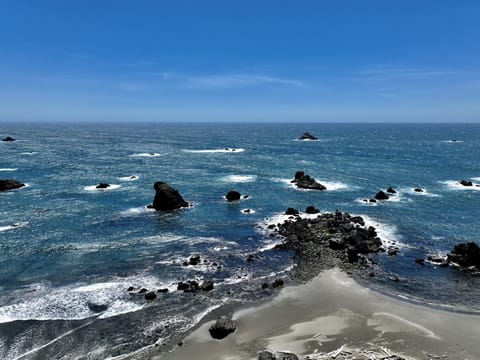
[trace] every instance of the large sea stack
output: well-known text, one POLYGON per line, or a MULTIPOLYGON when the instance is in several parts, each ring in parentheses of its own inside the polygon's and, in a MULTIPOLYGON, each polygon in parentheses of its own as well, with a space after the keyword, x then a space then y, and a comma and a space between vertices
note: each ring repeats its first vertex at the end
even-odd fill
POLYGON ((4 191, 11 190, 23 187, 26 185, 16 180, 9 180, 5 179, 7 180, 0 180, 0 191, 4 191))
POLYGON ((294 180, 291 181, 291 183, 294 183, 298 188, 314 190, 326 190, 325 186, 319 183, 313 178, 308 175, 305 174, 304 171, 297 171, 294 180))
POLYGON ((157 182, 153 185, 156 192, 154 199, 152 207, 158 211, 167 211, 189 206, 189 203, 185 201, 178 191, 174 189, 165 182, 157 182))

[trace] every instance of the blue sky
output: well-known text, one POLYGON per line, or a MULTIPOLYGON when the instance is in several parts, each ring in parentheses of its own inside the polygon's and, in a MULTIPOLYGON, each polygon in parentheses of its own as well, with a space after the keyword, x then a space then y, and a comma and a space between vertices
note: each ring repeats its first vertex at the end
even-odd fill
POLYGON ((0 121, 167 121, 370 122, 480 122, 480 1, 401 1, 245 0, 241 1, 81 0, 0 0, 0 121))

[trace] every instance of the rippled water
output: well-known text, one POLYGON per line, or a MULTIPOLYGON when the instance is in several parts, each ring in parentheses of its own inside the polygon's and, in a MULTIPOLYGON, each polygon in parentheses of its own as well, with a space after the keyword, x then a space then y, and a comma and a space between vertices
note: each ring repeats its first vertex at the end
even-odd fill
POLYGON ((480 187, 465 188, 457 184, 463 178, 480 184, 480 125, 372 125, 322 124, 294 125, 148 124, 126 125, 59 124, 45 125, 3 124, 0 128, 0 137, 11 136, 20 140, 13 142, 0 142, 0 178, 13 178, 26 183, 29 187, 0 194, 0 336, 0 356, 13 357, 32 350, 32 358, 54 353, 69 357, 69 350, 61 346, 75 335, 69 335, 40 350, 34 350, 79 325, 76 351, 82 354, 101 348, 98 358, 127 352, 152 343, 154 338, 169 336, 167 331, 158 331, 159 322, 169 322, 178 332, 192 325, 196 316, 209 308, 231 301, 258 297, 258 283, 281 273, 292 265, 289 255, 270 250, 272 241, 259 226, 291 206, 301 209, 311 204, 324 211, 340 210, 366 216, 379 227, 383 239, 400 242, 402 252, 396 257, 380 256, 377 260, 386 275, 369 284, 384 291, 428 303, 447 305, 459 310, 479 311, 480 280, 466 277, 449 268, 419 267, 413 259, 431 254, 446 254, 457 242, 478 240, 480 225, 480 187), (174 291, 150 304, 126 291, 127 287, 175 290, 177 281, 194 280, 214 280, 217 289, 211 294, 188 298, 174 291), (154 181, 166 181, 180 192, 194 207, 161 215, 144 207, 153 200, 154 181), (100 346, 96 335, 108 322, 128 320, 146 328, 146 335, 137 333, 132 346, 119 346, 131 334, 127 328, 117 344, 113 339, 100 346), (297 191, 289 183, 296 170, 303 170, 328 187, 326 192, 297 191), (399 193, 386 203, 371 204, 363 201, 392 185, 399 193), (223 197, 232 188, 250 196, 237 204, 227 204, 223 197), (196 253, 206 262, 199 266, 183 266, 183 262, 196 253), (319 141, 295 141, 306 130, 319 137, 319 141), (104 304, 109 307, 99 315, 90 309, 88 303, 104 304), (43 329, 43 333, 27 344, 23 341, 33 329, 43 329), (112 184, 108 190, 98 190, 94 187, 101 182, 112 184), (246 257, 251 254, 259 256, 253 263, 246 263, 246 257), (402 282, 388 281, 389 275, 398 276, 402 282), (425 193, 414 193, 416 187, 424 189, 425 193), (162 311, 151 314, 161 304, 162 311), (29 324, 18 320, 33 320, 29 324))

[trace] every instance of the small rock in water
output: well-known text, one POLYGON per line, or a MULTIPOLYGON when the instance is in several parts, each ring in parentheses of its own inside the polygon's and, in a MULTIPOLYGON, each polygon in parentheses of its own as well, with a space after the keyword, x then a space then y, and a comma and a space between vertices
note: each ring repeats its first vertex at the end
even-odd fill
POLYGON ((4 180, 0 180, 0 191, 4 191, 16 189, 24 186, 26 185, 16 180, 12 180, 6 179, 4 180))
POLYGON ((304 132, 298 139, 299 140, 317 140, 319 139, 308 132, 304 132))
POLYGON ((415 258, 415 263, 419 264, 417 265, 422 265, 422 267, 425 263, 425 260, 422 258, 417 258, 416 260, 415 258))
POLYGON ((297 209, 289 207, 285 212, 285 215, 298 215, 299 213, 299 211, 297 209))
POLYGON ((170 290, 167 288, 161 288, 163 289, 158 289, 157 292, 160 293, 166 293, 170 290))
POLYGON ((134 290, 135 288, 133 286, 129 286, 131 287, 128 287, 127 291, 130 292, 134 290))
POLYGON ((154 188, 156 192, 155 195, 152 206, 155 210, 160 211, 169 211, 180 208, 189 206, 189 203, 185 201, 178 191, 169 186, 167 183, 158 181, 154 184, 154 188))
POLYGON ((424 192, 424 190, 420 188, 416 188, 415 187, 414 192, 424 192))
POLYGON ((473 185, 472 181, 462 180, 460 182, 461 185, 471 187, 469 186, 473 186, 473 185))
POLYGON ((145 294, 145 300, 146 300, 150 301, 155 299, 157 297, 155 293, 152 291, 153 292, 149 292, 145 294))
POLYGON ((190 257, 189 262, 188 264, 191 265, 198 265, 200 262, 200 256, 196 255, 198 256, 194 256, 190 257))
POLYGON ((208 280, 204 282, 203 283, 201 286, 202 291, 210 291, 214 289, 214 283, 212 281, 208 280))
POLYGON ((315 207, 310 205, 311 206, 307 206, 306 210, 305 208, 305 213, 310 214, 315 214, 320 213, 320 210, 316 209, 315 207))
POLYGON ((104 304, 97 304, 89 302, 87 302, 87 305, 89 309, 95 313, 97 313, 105 311, 108 309, 108 305, 104 304))
POLYGON ((276 279, 272 284, 272 288, 275 288, 280 287, 284 285, 284 281, 281 279, 276 279))
POLYGON ((391 194, 396 194, 396 191, 391 187, 390 187, 385 191, 391 194))
POLYGON ((107 183, 101 183, 95 187, 98 189, 105 189, 111 186, 107 183))
POLYGON ((7 142, 15 141, 17 140, 9 136, 5 137, 7 138, 2 139, 2 141, 7 142))
POLYGON ((236 201, 240 200, 241 196, 241 195, 238 191, 232 190, 228 192, 226 196, 227 201, 236 201))
POLYGON ((389 197, 385 192, 381 191, 380 191, 375 195, 375 199, 378 200, 385 200, 389 199, 389 197))

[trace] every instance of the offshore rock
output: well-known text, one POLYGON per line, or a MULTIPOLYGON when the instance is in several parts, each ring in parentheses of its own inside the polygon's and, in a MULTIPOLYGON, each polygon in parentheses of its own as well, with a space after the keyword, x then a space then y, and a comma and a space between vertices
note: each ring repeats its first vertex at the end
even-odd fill
POLYGON ((111 186, 107 183, 101 183, 95 187, 97 188, 95 189, 105 189, 111 186))
POLYGON ((389 197, 385 192, 381 191, 380 191, 375 195, 375 199, 378 200, 388 200, 389 198, 389 197))
POLYGON ((235 321, 229 319, 225 316, 221 316, 223 317, 218 318, 215 324, 210 327, 209 330, 210 335, 215 339, 222 339, 229 335, 229 334, 234 332, 236 329, 236 325, 235 321))
POLYGON ((461 268, 467 269, 473 266, 480 270, 480 247, 474 242, 468 242, 466 243, 460 243, 455 245, 453 251, 447 255, 448 261, 458 264, 461 268))
POLYGON ((2 139, 2 141, 6 142, 10 142, 15 141, 17 140, 9 136, 5 137, 7 138, 2 139))
POLYGON ((5 180, 0 180, 0 191, 4 191, 11 190, 23 187, 26 185, 16 180, 12 180, 4 179, 5 180))
POLYGON ((473 185, 472 181, 463 180, 462 179, 459 183, 464 186, 469 186, 467 187, 473 186, 473 185))
POLYGON ((299 188, 313 190, 326 190, 325 186, 319 183, 313 178, 308 175, 305 174, 304 171, 297 171, 294 178, 295 179, 290 182, 293 183, 299 188))
POLYGON ((154 199, 152 207, 158 211, 168 211, 184 207, 188 207, 189 203, 185 201, 178 191, 174 189, 164 182, 157 182, 153 185, 156 192, 154 199))
POLYGON ((317 140, 319 139, 308 132, 306 132, 297 139, 299 140, 317 140))
POLYGON ((226 197, 227 201, 236 201, 240 200, 241 196, 241 195, 238 191, 232 190, 226 194, 226 197))

